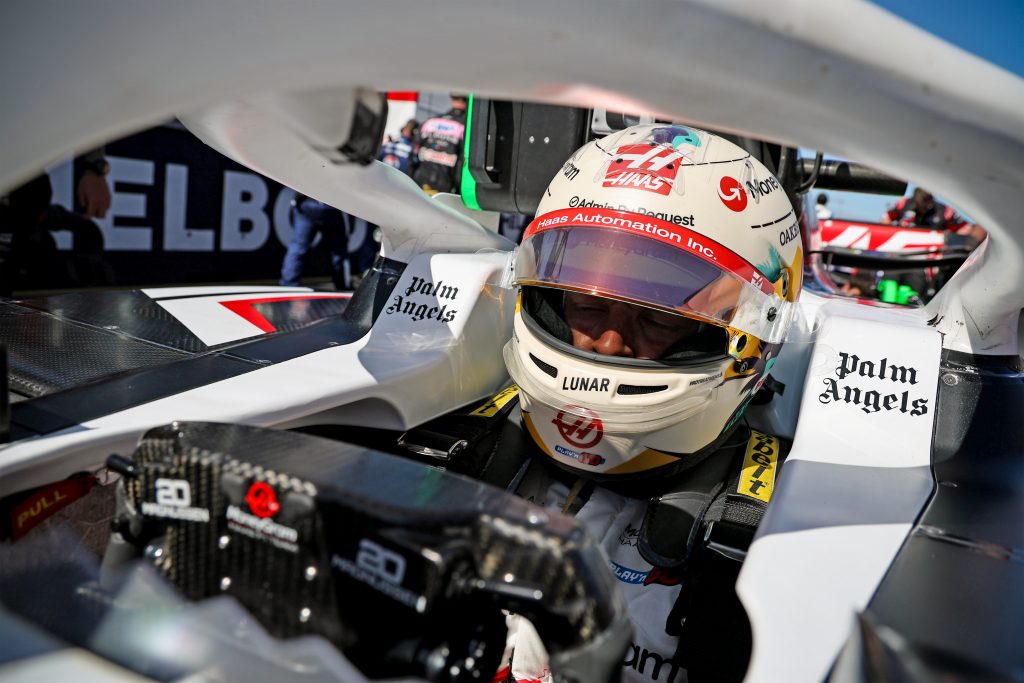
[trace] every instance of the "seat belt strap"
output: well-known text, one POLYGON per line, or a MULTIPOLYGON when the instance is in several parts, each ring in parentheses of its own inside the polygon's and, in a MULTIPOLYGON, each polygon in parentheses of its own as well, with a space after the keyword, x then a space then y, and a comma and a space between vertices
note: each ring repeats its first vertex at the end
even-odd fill
POLYGON ((705 517, 705 545, 710 549, 737 561, 743 560, 772 497, 776 475, 783 457, 781 442, 777 437, 752 430, 743 458, 734 460, 728 481, 721 496, 712 503, 705 517))
POLYGON ((506 486, 516 474, 529 451, 520 443, 518 421, 512 419, 518 409, 518 387, 512 383, 492 397, 469 408, 440 416, 406 432, 399 438, 398 445, 452 471, 483 479, 500 486, 506 486), (510 462, 494 457, 499 450, 510 462))
POLYGON ((771 498, 782 445, 777 437, 751 430, 745 444, 745 450, 722 458, 718 452, 692 470, 674 486, 674 490, 652 499, 649 503, 641 529, 638 549, 645 560, 657 567, 670 570, 682 568, 700 542, 735 559, 742 560, 771 498))

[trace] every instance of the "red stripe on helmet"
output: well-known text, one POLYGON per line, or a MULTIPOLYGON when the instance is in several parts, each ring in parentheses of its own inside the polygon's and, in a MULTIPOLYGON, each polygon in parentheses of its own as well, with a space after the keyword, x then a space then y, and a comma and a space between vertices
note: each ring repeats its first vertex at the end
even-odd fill
POLYGON ((551 229, 574 227, 589 227, 615 230, 628 233, 639 234, 696 255, 706 261, 734 274, 768 294, 774 293, 773 286, 754 265, 722 244, 702 234, 657 218, 631 212, 601 208, 565 209, 553 211, 538 217, 530 223, 523 235, 524 241, 534 234, 551 229))

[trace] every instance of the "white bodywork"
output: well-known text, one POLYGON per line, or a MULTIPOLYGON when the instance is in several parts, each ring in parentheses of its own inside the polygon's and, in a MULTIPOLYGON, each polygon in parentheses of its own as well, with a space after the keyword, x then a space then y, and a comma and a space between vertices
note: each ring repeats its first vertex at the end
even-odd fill
POLYGON ((107 417, 54 436, 6 447, 0 468, 4 492, 40 482, 50 467, 71 471, 101 450, 129 449, 143 427, 173 419, 205 419, 290 427, 343 408, 386 427, 414 424, 433 415, 422 396, 445 395, 449 401, 483 395, 503 380, 499 341, 509 328, 509 301, 476 305, 500 278, 509 245, 442 203, 429 201, 393 168, 336 165, 316 150, 341 133, 310 123, 354 88, 464 90, 488 96, 651 112, 863 160, 895 176, 913 179, 956 204, 986 228, 991 237, 923 312, 901 314, 831 302, 817 309, 807 343, 789 345, 775 372, 792 390, 760 418, 796 440, 772 507, 748 556, 739 586, 756 638, 748 681, 821 680, 930 493, 929 453, 933 412, 910 416, 890 382, 856 375, 859 389, 897 396, 894 409, 865 412, 856 405, 820 401, 825 379, 834 378, 840 351, 916 369, 913 399, 934 400, 941 349, 979 354, 1017 355, 1024 265, 1024 125, 1022 80, 862 0, 823 3, 702 0, 648 0, 642 3, 520 0, 504 4, 399 0, 382 9, 357 2, 285 4, 272 0, 66 3, 20 0, 0 8, 0 76, 6 92, 0 107, 0 188, 9 189, 55 160, 177 113, 216 148, 283 183, 381 224, 388 256, 413 259, 405 277, 422 272, 465 278, 475 314, 420 337, 409 323, 383 316, 366 338, 107 417), (270 386, 276 394, 255 412, 238 401, 270 386), (436 33, 427 49, 418 40, 425 25, 436 33), (838 494, 849 476, 864 486, 838 494), (322 99, 283 92, 327 92, 322 99))
MULTIPOLYGON (((254 371, 118 412, 48 435, 13 443, 1 449, 4 456, 0 469, 0 495, 5 495, 99 466, 109 452, 130 453, 142 432, 151 427, 177 420, 206 420, 291 428, 311 424, 352 424, 399 430, 406 429, 499 389, 506 379, 499 352, 510 328, 514 296, 498 285, 508 264, 505 252, 483 254, 421 254, 413 259, 399 280, 392 296, 404 295, 403 301, 432 308, 439 299, 422 294, 403 295, 416 278, 435 283, 442 281, 458 293, 442 301, 453 314, 450 320, 418 319, 399 308, 389 312, 391 301, 369 333, 353 343, 334 346, 254 371)), ((214 317, 193 330, 198 334, 225 334, 214 317)))

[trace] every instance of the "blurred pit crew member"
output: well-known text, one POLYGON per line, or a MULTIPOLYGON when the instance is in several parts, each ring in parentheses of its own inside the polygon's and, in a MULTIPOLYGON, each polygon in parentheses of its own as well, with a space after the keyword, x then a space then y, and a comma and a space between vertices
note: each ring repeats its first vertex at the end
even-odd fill
POLYGON ((416 166, 412 177, 420 187, 429 194, 458 192, 460 182, 468 98, 461 94, 452 94, 451 98, 452 106, 451 110, 442 116, 429 118, 422 125, 420 131, 420 145, 416 160, 416 166))
POLYGON ((415 119, 411 119, 402 127, 398 140, 388 139, 382 146, 378 157, 380 161, 397 168, 408 175, 412 175, 415 169, 413 163, 415 159, 417 129, 419 125, 415 119))
POLYGON ((936 201, 931 193, 918 186, 910 197, 904 197, 898 200, 881 219, 884 224, 906 227, 925 227, 957 234, 964 237, 968 247, 976 247, 987 235, 986 231, 978 225, 969 223, 952 208, 936 201))
POLYGON ((318 234, 325 240, 330 259, 332 282, 336 291, 352 290, 352 272, 349 256, 350 216, 334 207, 302 194, 296 194, 289 213, 293 228, 293 234, 283 260, 279 285, 284 286, 301 286, 303 277, 313 255, 314 243, 318 234))
MULTIPOLYGON (((634 637, 622 663, 624 680, 630 683, 741 680, 746 670, 751 643, 748 621, 733 588, 743 554, 768 502, 787 444, 747 426, 743 412, 765 381, 782 345, 801 286, 802 248, 796 215, 781 185, 759 161, 729 141, 693 128, 665 124, 636 126, 592 142, 577 150, 550 184, 517 253, 513 276, 519 289, 513 337, 503 350, 509 373, 518 387, 523 439, 487 451, 478 475, 495 483, 487 468, 518 471, 509 488, 539 504, 577 516, 603 546, 634 621, 634 637)), ((523 618, 512 616, 502 680, 551 681, 548 659, 533 627, 523 618)))
POLYGON ((815 205, 816 217, 818 221, 828 220, 833 217, 833 213, 828 207, 828 196, 823 193, 819 193, 817 196, 815 205))

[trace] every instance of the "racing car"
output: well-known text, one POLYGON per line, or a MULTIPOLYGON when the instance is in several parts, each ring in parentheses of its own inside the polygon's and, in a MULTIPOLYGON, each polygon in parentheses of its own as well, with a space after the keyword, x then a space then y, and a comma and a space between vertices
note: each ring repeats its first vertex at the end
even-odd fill
MULTIPOLYGON (((886 174, 913 179, 953 200, 988 228, 989 237, 923 308, 868 306, 835 294, 810 261, 800 316, 771 374, 785 390, 750 410, 749 420, 794 442, 770 507, 742 562, 737 587, 754 638, 745 680, 1020 679, 1024 670, 1024 493, 1021 343, 1023 232, 1019 224, 1024 136, 1020 64, 993 63, 918 26, 919 17, 860 0, 820 5, 647 1, 642 4, 522 2, 484 5, 400 2, 386 13, 344 1, 294 8, 276 2, 66 5, 13 1, 0 10, 3 79, 1 192, 9 191, 57 159, 174 115, 209 146, 261 174, 381 226, 381 256, 352 296, 255 286, 79 293, 2 303, 8 386, 0 480, 9 543, 0 547, 4 677, 72 676, 106 680, 363 680, 387 677, 485 681, 499 668, 506 610, 528 615, 549 648, 556 681, 615 680, 631 628, 604 558, 579 524, 458 474, 459 442, 401 443, 403 436, 439 417, 502 419, 507 376, 500 350, 511 334, 510 243, 494 231, 499 210, 527 211, 545 177, 523 160, 557 158, 595 132, 593 112, 641 112, 722 131, 757 153, 799 205, 810 185, 797 146, 871 161, 886 174), (434 88, 477 93, 478 135, 512 146, 470 149, 464 173, 478 184, 463 195, 426 196, 398 170, 373 161, 386 112, 379 91, 434 88), (502 26, 506 44, 479 26, 502 26), (419 45, 429 29, 430 61, 419 45)), ((654 678, 674 669, 649 663, 654 678)))

